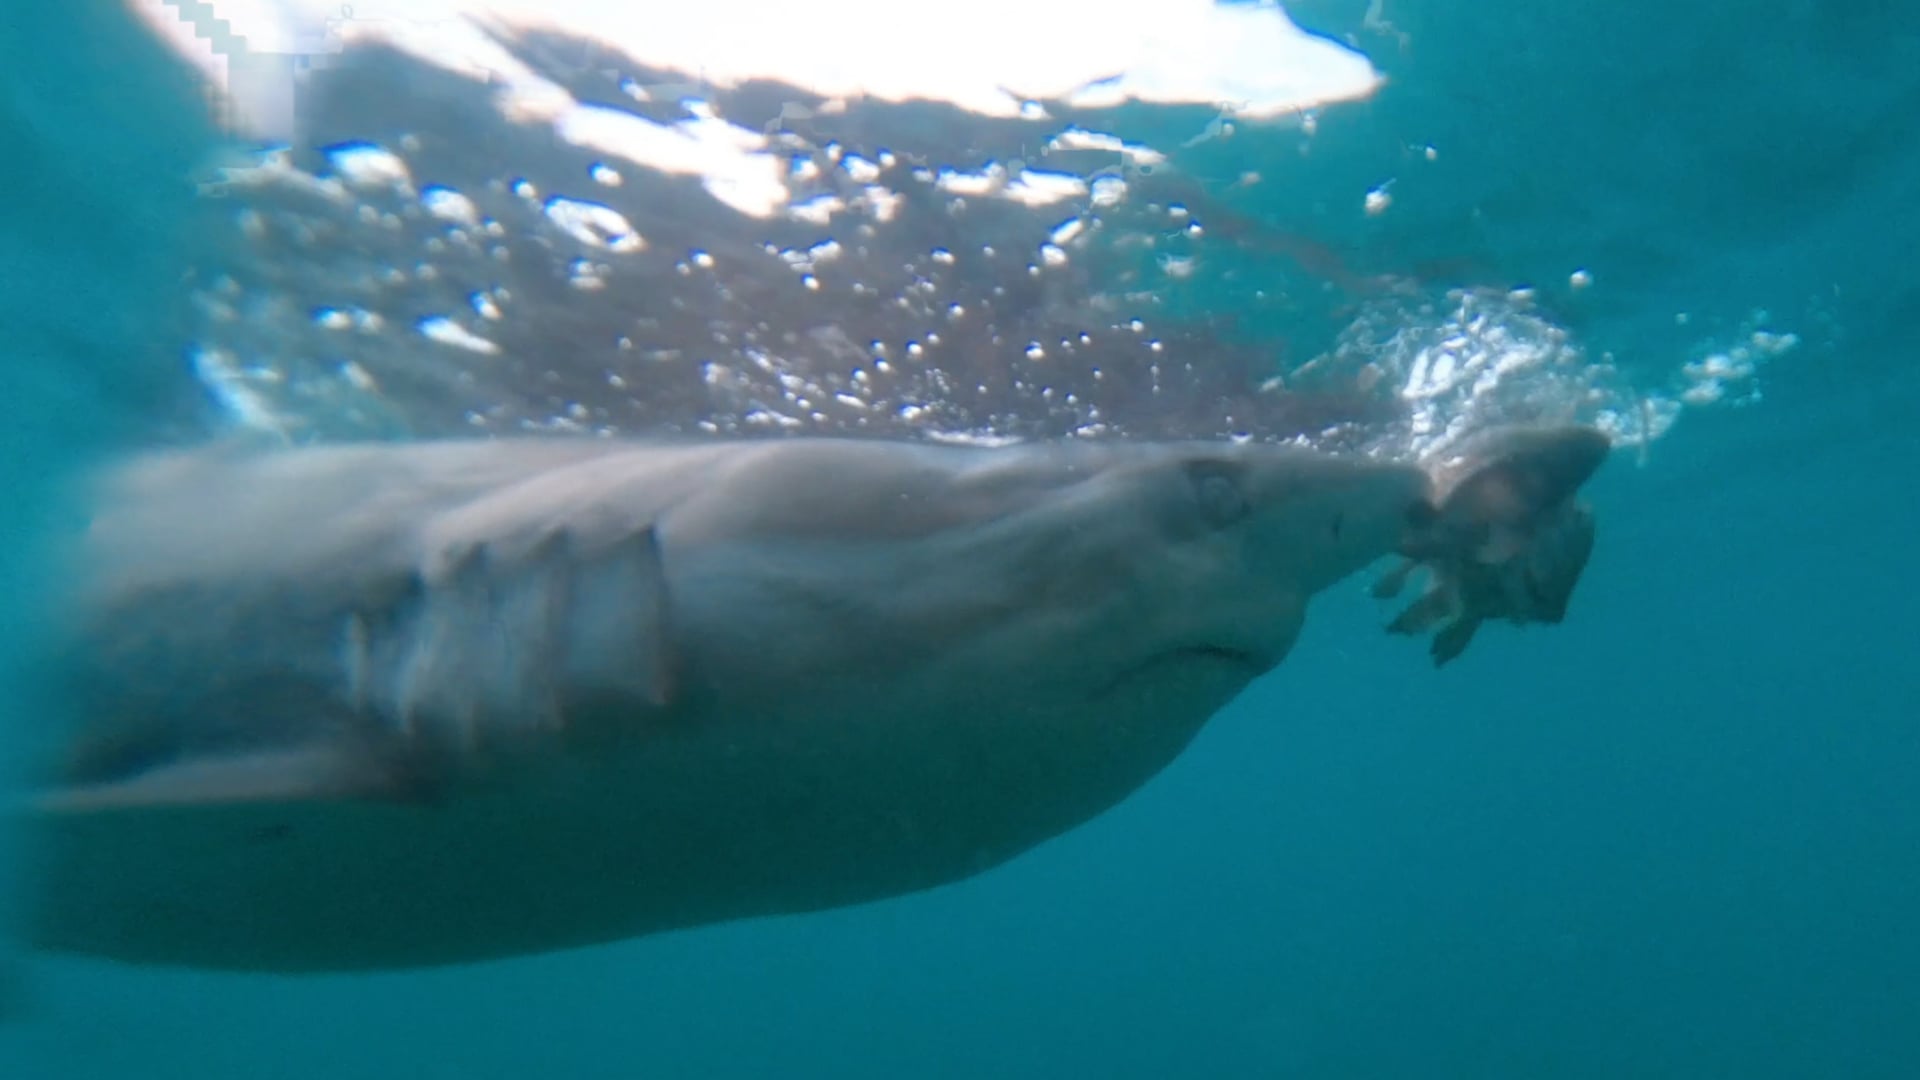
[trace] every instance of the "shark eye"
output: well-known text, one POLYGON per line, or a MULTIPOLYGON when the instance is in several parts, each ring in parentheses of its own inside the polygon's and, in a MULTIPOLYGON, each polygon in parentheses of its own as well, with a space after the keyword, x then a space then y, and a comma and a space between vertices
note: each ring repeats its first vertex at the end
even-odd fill
POLYGON ((1250 511, 1250 506, 1240 483, 1237 469, 1224 462, 1204 461, 1189 464, 1188 470, 1196 501, 1202 517, 1212 528, 1224 528, 1242 520, 1250 511))

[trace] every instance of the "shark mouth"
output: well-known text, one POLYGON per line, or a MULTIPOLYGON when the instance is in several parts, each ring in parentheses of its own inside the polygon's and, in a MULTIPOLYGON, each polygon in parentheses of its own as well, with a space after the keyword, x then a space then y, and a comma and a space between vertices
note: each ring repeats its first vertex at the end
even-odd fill
POLYGON ((1108 697, 1145 678, 1170 674, 1173 669, 1208 670, 1227 673, 1245 682, 1250 682, 1272 669, 1278 662, 1277 658, 1253 650, 1216 644, 1205 644, 1180 647, 1159 652, 1137 663, 1127 666, 1097 688, 1092 695, 1095 699, 1108 697))
POLYGON ((1163 655, 1162 660, 1215 660, 1246 667, 1258 673, 1263 673, 1271 668, 1275 662, 1264 655, 1251 650, 1218 645, 1202 645, 1180 648, 1163 655))

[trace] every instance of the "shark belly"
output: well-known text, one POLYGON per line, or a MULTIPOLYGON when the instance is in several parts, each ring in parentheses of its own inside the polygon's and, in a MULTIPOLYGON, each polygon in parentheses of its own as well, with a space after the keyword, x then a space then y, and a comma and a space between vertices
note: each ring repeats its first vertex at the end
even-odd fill
POLYGON ((964 879, 999 865, 1122 801, 1177 756, 1213 713, 1255 674, 1229 660, 1168 664, 1104 695, 1074 700, 967 693, 905 679, 865 695, 747 710, 715 702, 727 715, 668 714, 640 740, 617 740, 588 754, 552 758, 502 781, 434 802, 361 800, 202 804, 110 810, 58 818, 47 834, 36 936, 41 946, 135 962, 283 972, 392 969, 478 961, 608 942, 740 918, 803 912, 883 899, 964 879))

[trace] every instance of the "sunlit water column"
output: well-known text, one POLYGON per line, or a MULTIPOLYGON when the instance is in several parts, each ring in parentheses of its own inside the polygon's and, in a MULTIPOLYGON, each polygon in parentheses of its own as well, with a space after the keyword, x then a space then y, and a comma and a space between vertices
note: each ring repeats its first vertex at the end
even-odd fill
MULTIPOLYGON (((50 597, 48 547, 74 526, 74 517, 59 512, 61 495, 76 469, 153 428, 156 413, 178 406, 182 379, 174 333, 188 238, 196 233, 193 170, 208 159, 215 135, 195 79, 117 4, 101 2, 33 5, 31 15, 0 20, 0 140, 6 160, 0 175, 0 444, 0 746, 10 808, 22 786, 24 767, 59 727, 58 702, 30 691, 25 649, 41 636, 43 606, 50 597)), ((32 868, 10 813, 0 834, 0 900, 12 931, 32 868)), ((0 965, 9 1012, 32 1000, 22 992, 22 960, 11 932, 0 965)))

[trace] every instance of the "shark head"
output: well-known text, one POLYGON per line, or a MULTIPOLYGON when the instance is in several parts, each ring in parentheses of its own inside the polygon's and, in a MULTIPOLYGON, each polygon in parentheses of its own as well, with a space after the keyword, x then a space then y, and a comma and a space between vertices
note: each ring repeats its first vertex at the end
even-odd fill
MULTIPOLYGON (((1293 645, 1311 596, 1395 550, 1416 517, 1429 510, 1427 478, 1415 467, 1336 458, 1271 444, 1195 443, 1052 445, 981 459, 980 468, 960 467, 949 478, 957 504, 978 507, 979 517, 936 538, 941 559, 968 567, 970 626, 1003 672, 1013 660, 1029 664, 1051 681, 1088 682, 1106 694, 1145 674, 1192 668, 1243 683, 1279 663, 1293 645)), ((902 575, 897 584, 910 594, 915 586, 902 575)))
MULTIPOLYGON (((791 439, 744 452, 660 520, 677 619, 693 648, 718 650, 694 668, 728 669, 747 663, 781 687, 838 672, 878 694, 911 693, 923 680, 940 694, 1017 682, 1029 696, 1070 698, 1112 692, 1136 676, 1192 666, 1237 687, 1280 662, 1294 643, 1311 596, 1395 550, 1409 532, 1409 519, 1431 511, 1429 478, 1417 466, 1334 457, 1284 445, 1223 442, 1060 442, 996 448, 791 439)), ((735 680, 728 692, 750 693, 752 685, 735 680)))

